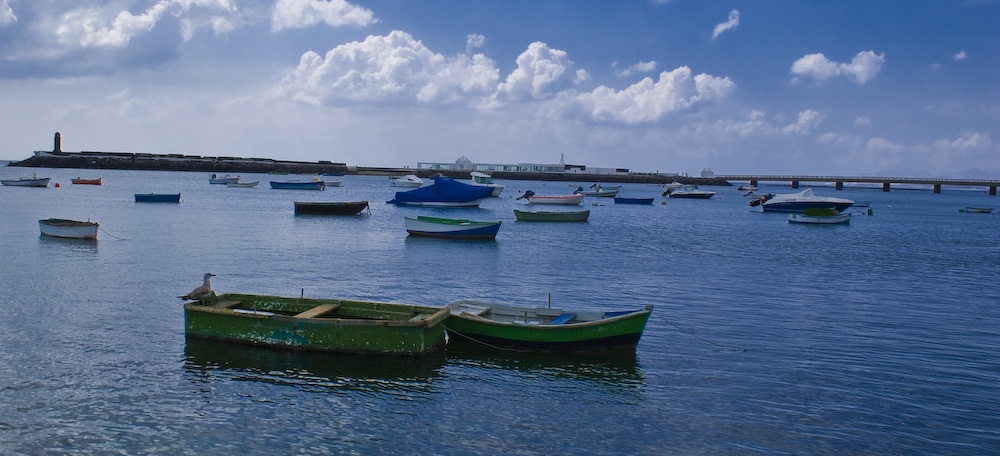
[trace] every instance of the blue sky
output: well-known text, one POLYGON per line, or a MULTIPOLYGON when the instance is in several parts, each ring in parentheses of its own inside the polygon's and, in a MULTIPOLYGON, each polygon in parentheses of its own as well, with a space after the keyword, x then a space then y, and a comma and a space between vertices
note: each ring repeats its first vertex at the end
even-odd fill
POLYGON ((64 149, 258 157, 311 161, 328 160, 362 166, 414 166, 421 161, 452 162, 461 156, 487 163, 566 163, 695 174, 707 165, 719 173, 1000 177, 1000 0, 938 1, 724 1, 487 0, 475 1, 209 0, 0 0, 0 159, 20 160, 39 149, 50 149, 54 132, 62 132, 64 149))

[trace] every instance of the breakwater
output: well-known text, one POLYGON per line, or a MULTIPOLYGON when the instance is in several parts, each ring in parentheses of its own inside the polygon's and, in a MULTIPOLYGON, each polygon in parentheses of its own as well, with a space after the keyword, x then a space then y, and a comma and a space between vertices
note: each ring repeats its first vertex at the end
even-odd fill
MULTIPOLYGON (((471 170, 448 170, 381 167, 362 167, 327 161, 308 162, 255 158, 229 157, 209 157, 190 155, 84 151, 80 152, 36 151, 33 156, 21 161, 11 162, 8 166, 44 168, 110 169, 119 170, 188 171, 218 173, 354 174, 363 175, 390 175, 413 174, 423 178, 438 174, 456 178, 468 178, 471 170)), ((727 180, 719 178, 706 178, 648 173, 606 174, 513 172, 491 171, 492 178, 502 179, 586 182, 666 184, 673 182, 694 185, 731 186, 727 180)))

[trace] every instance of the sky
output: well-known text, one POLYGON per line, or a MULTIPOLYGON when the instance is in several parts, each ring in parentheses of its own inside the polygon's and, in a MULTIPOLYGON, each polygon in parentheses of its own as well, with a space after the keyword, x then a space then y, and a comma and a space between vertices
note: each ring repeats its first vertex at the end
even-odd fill
POLYGON ((453 162, 463 155, 476 163, 559 163, 647 172, 698 174, 706 166, 718 174, 780 174, 1000 178, 1000 0, 705 1, 701 0, 375 0, 0 0, 0 159, 22 160, 37 150, 51 150, 55 131, 61 133, 64 151, 113 151, 341 162, 358 166, 415 167, 418 162, 453 162))

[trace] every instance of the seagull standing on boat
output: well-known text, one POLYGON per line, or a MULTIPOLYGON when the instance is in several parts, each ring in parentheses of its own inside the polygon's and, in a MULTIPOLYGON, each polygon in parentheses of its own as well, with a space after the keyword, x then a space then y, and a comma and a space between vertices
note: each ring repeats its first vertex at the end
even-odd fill
POLYGON ((213 294, 211 283, 211 277, 215 276, 215 274, 209 272, 204 274, 204 283, 200 286, 196 288, 186 295, 178 297, 181 299, 186 300, 195 300, 199 301, 213 294))

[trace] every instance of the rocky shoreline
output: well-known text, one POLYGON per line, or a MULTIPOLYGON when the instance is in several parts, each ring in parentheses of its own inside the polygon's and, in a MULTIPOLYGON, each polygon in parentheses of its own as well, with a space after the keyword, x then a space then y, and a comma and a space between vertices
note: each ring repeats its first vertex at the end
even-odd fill
MULTIPOLYGON (((83 152, 79 153, 58 152, 54 153, 37 153, 28 159, 12 162, 7 166, 39 168, 62 168, 95 169, 175 171, 190 171, 212 173, 260 173, 374 175, 393 175, 414 174, 424 179, 436 174, 465 179, 469 177, 469 170, 437 170, 383 167, 361 167, 329 162, 305 162, 259 159, 235 159, 202 157, 190 158, 145 154, 132 154, 122 153, 112 158, 101 156, 107 154, 83 152)), ((615 175, 568 173, 544 173, 491 171, 490 175, 495 179, 523 180, 662 184, 676 182, 693 185, 730 186, 729 182, 723 179, 701 178, 681 176, 671 176, 649 173, 634 173, 615 175)))

